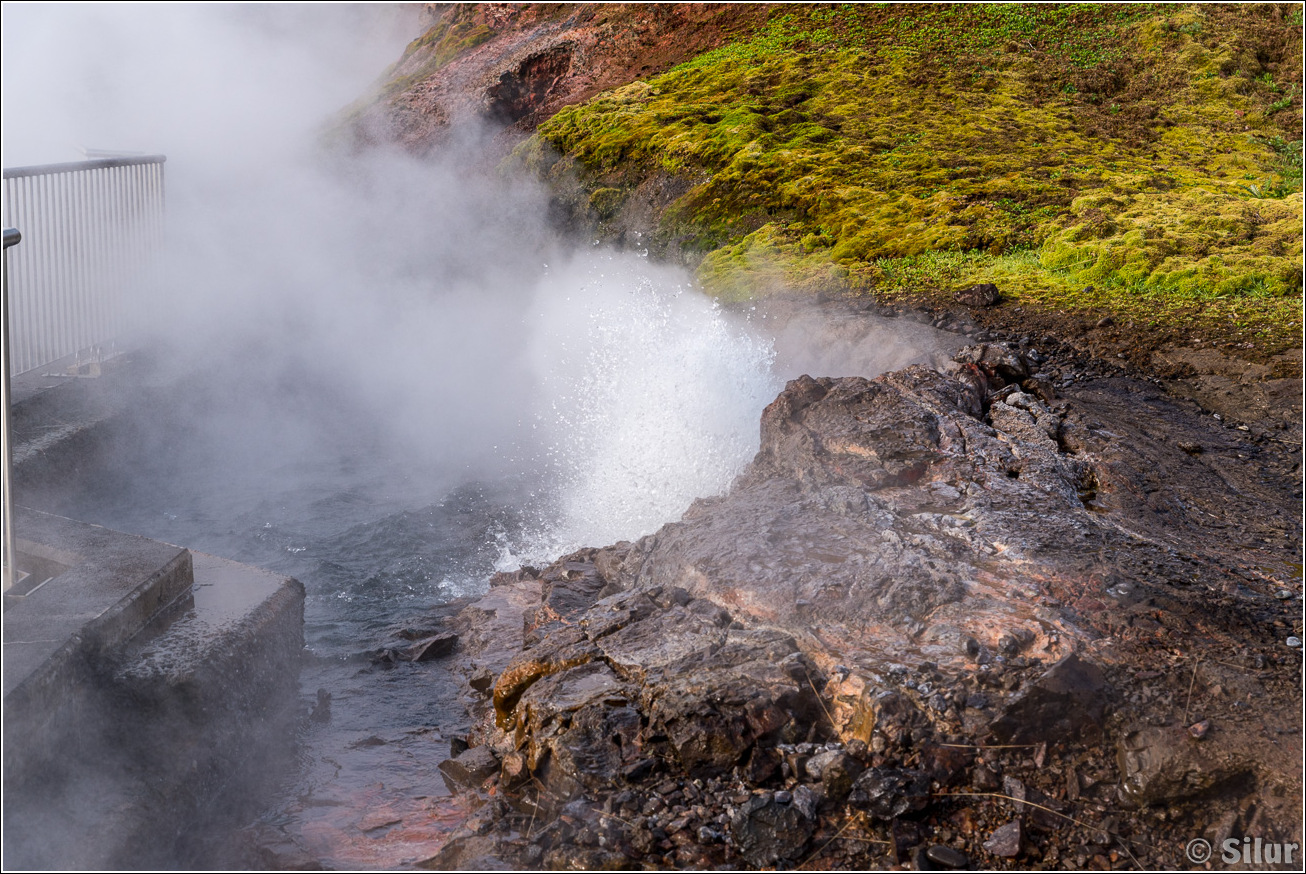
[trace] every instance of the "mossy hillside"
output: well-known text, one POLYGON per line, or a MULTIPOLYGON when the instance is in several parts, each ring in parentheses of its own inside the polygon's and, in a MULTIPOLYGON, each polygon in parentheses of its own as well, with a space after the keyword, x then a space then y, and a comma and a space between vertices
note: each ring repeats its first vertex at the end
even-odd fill
POLYGON ((623 195, 652 173, 675 173, 693 184, 662 216, 660 234, 702 254, 699 277, 710 290, 730 298, 775 285, 944 296, 957 284, 998 279, 1007 296, 1036 305, 1141 315, 1226 333, 1230 319, 1264 345, 1297 341, 1301 323, 1300 7, 1063 6, 784 7, 748 38, 708 53, 647 82, 637 82, 558 113, 517 156, 546 174, 578 166, 610 216, 623 195), (566 158, 555 165, 544 158, 546 143, 566 158))
POLYGON ((406 90, 416 83, 430 76, 464 52, 491 39, 495 34, 494 29, 477 17, 474 4, 453 4, 423 35, 409 43, 399 61, 387 72, 380 96, 384 98, 406 90))

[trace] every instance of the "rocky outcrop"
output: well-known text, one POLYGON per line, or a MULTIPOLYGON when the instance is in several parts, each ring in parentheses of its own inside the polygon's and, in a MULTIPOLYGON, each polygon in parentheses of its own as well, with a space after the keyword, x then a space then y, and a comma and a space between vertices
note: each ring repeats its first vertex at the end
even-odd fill
POLYGON ((438 4, 426 4, 431 23, 424 35, 413 42, 391 72, 379 98, 348 120, 353 139, 360 144, 393 143, 422 154, 444 143, 454 125, 480 121, 525 132, 566 105, 582 102, 602 91, 661 72, 719 44, 765 15, 766 9, 725 4, 519 4, 506 3, 438 4))
POLYGON ((1014 345, 963 348, 950 373, 915 366, 876 378, 794 379, 762 415, 760 452, 726 495, 697 501, 682 519, 641 540, 569 555, 548 568, 501 575, 464 625, 496 628, 492 646, 465 646, 464 671, 474 684, 489 665, 495 681, 468 697, 483 719, 470 741, 496 762, 491 816, 453 838, 431 866, 448 867, 489 858, 530 866, 778 866, 820 861, 821 867, 1016 859, 1087 864, 1112 852, 1155 865, 1178 864, 1165 850, 1202 831, 1209 798, 1222 792, 1222 809, 1257 809, 1262 830, 1290 840, 1300 812, 1300 768, 1281 768, 1275 733, 1300 731, 1300 654, 1283 643, 1301 595, 1272 570, 1301 533, 1290 513, 1292 481, 1209 465, 1209 456, 1273 451, 1139 382, 1116 377, 1092 380, 1065 399, 1052 396, 1034 358, 1014 345), (1196 682, 1202 660, 1216 660, 1238 678, 1212 679, 1196 682))

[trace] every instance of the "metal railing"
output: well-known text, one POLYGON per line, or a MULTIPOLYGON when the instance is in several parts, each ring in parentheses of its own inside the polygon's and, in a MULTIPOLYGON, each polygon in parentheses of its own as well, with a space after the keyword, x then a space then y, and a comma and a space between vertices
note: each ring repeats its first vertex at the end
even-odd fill
POLYGON ((9 252, 10 304, 10 344, 12 373, 17 375, 71 356, 86 356, 95 361, 111 355, 128 330, 136 297, 133 292, 156 281, 163 231, 164 207, 164 156, 145 156, 4 169, 4 225, 22 231, 23 245, 9 252))
POLYGON ((110 158, 3 170, 4 193, 3 290, 0 295, 0 467, 0 575, 6 593, 18 577, 13 530, 11 396, 11 377, 70 357, 76 360, 72 372, 82 374, 82 362, 97 363, 115 354, 158 280, 164 227, 164 156, 110 158))
POLYGON ((9 249, 20 242, 22 236, 16 229, 5 227, 3 231, 3 278, 0 284, 0 459, 2 479, 0 483, 0 511, 3 515, 0 526, 0 586, 7 593, 17 579, 12 494, 12 452, 10 354, 8 314, 9 278, 9 249))

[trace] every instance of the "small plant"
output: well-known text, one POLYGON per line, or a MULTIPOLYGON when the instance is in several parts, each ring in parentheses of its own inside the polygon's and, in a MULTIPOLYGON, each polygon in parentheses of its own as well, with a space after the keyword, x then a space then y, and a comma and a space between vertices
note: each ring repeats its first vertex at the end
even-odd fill
POLYGON ((1289 87, 1284 96, 1270 105, 1267 110, 1267 115, 1272 115, 1285 109, 1291 106, 1293 100, 1295 89, 1295 85, 1289 87))

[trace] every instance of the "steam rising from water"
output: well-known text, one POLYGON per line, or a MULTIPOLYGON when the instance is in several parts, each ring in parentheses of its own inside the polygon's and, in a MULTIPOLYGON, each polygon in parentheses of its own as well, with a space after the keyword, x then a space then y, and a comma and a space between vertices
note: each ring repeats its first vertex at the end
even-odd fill
POLYGON ((296 494, 325 467, 305 461, 357 446, 400 461, 412 480, 405 488, 414 507, 429 504, 460 483, 509 479, 520 483, 535 518, 530 542, 512 547, 539 560, 545 551, 642 535, 680 514, 694 497, 722 490, 755 449, 757 415, 774 391, 767 350, 693 291, 684 273, 596 250, 572 254, 545 227, 545 198, 530 184, 475 175, 466 168, 483 162, 483 132, 470 130, 432 162, 382 150, 349 157, 315 143, 327 115, 358 96, 419 30, 402 10, 209 6, 7 8, 5 54, 6 74, 6 161, 36 162, 76 159, 68 144, 167 152, 170 247, 166 293, 147 303, 149 344, 202 375, 196 394, 221 400, 194 406, 189 438, 206 446, 209 474, 190 472, 198 492, 296 494), (55 38, 72 47, 51 63, 44 51, 55 38))

